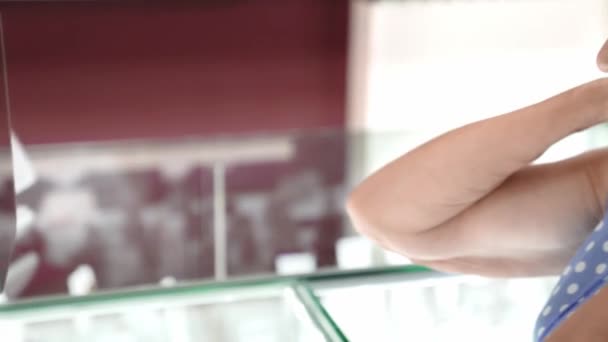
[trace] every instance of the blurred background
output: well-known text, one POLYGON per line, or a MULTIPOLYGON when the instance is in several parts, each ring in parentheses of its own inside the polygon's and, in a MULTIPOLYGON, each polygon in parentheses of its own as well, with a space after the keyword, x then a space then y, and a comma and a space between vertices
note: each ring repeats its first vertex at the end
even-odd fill
MULTIPOLYGON (((159 2, 5 2, 1 5, 4 103, 12 122, 12 162, 6 158, 0 169, 15 172, 17 229, 4 299, 7 304, 49 295, 80 296, 98 292, 204 281, 216 281, 407 265, 409 260, 383 250, 354 232, 344 212, 344 198, 356 183, 387 162, 443 132, 461 125, 514 110, 601 76, 595 65, 595 55, 608 34, 608 2, 601 0, 451 0, 378 1, 334 0, 221 0, 192 3, 159 2)), ((459 333, 471 340, 526 339, 555 279, 477 280, 417 287, 361 287, 326 292, 324 303, 351 340, 369 341, 385 333, 381 340, 445 341, 459 333), (378 313, 376 321, 352 310, 352 297, 378 313), (463 329, 471 323, 478 335, 463 329)), ((561 159, 608 142, 605 126, 572 135, 549 150, 538 162, 561 159)), ((20 331, 22 341, 52 341, 51 335, 37 331, 33 336, 20 331)), ((208 340, 238 340, 211 334, 208 340)), ((241 319, 232 311, 227 326, 241 319)), ((272 340, 262 333, 260 341, 272 340)))

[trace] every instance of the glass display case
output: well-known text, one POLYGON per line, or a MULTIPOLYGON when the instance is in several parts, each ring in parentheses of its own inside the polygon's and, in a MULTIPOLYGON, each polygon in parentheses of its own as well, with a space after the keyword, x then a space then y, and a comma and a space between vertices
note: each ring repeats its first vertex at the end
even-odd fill
MULTIPOLYGON (((352 185, 388 161, 424 142, 431 134, 399 132, 376 134, 328 130, 267 135, 109 142, 51 145, 15 145, 19 155, 15 166, 17 183, 26 184, 17 195, 17 237, 0 308, 0 325, 11 341, 340 341, 445 341, 507 341, 528 339, 535 319, 556 280, 551 278, 490 280, 482 278, 444 275, 411 265, 407 259, 383 250, 354 232, 343 212, 344 197, 352 185)), ((555 146, 545 157, 557 157, 587 150, 603 143, 604 125, 555 146)))
MULTIPOLYGON (((30 184, 17 194, 17 238, 0 313, 2 328, 16 341, 368 341, 519 340, 528 338, 534 321, 555 280, 551 278, 503 280, 444 275, 409 264, 407 259, 383 250, 354 232, 343 212, 344 196, 353 184, 383 164, 430 138, 430 134, 400 132, 376 134, 326 130, 268 135, 109 142, 44 146, 16 144, 22 159, 16 166, 17 181, 30 184)), ((599 127, 565 144, 561 154, 586 150, 600 143, 606 127, 599 127)), ((560 155, 560 146, 556 145, 551 155, 560 155)))
POLYGON ((144 289, 99 294, 81 297, 63 297, 40 299, 0 307, 0 320, 3 326, 3 336, 13 341, 153 341, 161 342, 174 341, 342 341, 339 336, 317 305, 312 295, 304 285, 288 279, 275 279, 213 284, 185 285, 168 288, 144 289))
POLYGON ((443 341, 522 341, 530 340, 536 316, 549 294, 555 281, 551 278, 497 280, 467 276, 452 276, 436 273, 416 273, 404 275, 394 269, 351 279, 319 279, 311 285, 320 302, 349 341, 414 341, 418 342, 443 341))
POLYGON ((417 266, 405 266, 360 270, 327 272, 306 276, 291 276, 260 279, 245 279, 211 283, 185 284, 107 292, 75 297, 44 297, 0 305, 0 320, 4 337, 16 342, 35 341, 236 341, 449 341, 509 341, 527 339, 536 313, 550 290, 550 278, 541 282, 529 280, 497 280, 445 275, 417 266), (527 297, 522 297, 524 287, 527 297))

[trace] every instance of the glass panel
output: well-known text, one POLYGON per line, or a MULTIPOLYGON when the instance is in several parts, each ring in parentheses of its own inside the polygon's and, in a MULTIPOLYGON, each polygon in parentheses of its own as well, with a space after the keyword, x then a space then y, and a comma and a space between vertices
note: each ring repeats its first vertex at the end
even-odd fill
POLYGON ((3 330, 14 342, 27 341, 63 342, 78 341, 219 341, 303 341, 342 341, 333 338, 336 334, 330 330, 332 325, 323 326, 317 317, 313 317, 290 282, 251 282, 236 284, 208 285, 179 288, 143 290, 126 293, 112 293, 74 298, 53 298, 4 306, 0 312, 3 330))
POLYGON ((16 197, 21 213, 28 217, 18 238, 14 258, 32 254, 41 259, 32 277, 23 288, 10 299, 62 293, 81 294, 100 289, 110 289, 183 280, 212 278, 214 274, 214 254, 213 223, 214 215, 212 154, 223 153, 212 147, 184 139, 179 141, 155 141, 39 146, 25 145, 25 153, 36 179, 34 183, 16 197))
MULTIPOLYGON (((9 299, 61 293, 84 294, 94 291, 197 279, 217 279, 278 274, 305 274, 334 269, 356 269, 409 263, 407 259, 381 249, 353 231, 343 209, 345 195, 354 184, 384 164, 432 137, 432 133, 416 132, 347 133, 338 129, 309 132, 205 138, 124 141, 80 144, 44 145, 26 145, 22 156, 31 166, 34 183, 16 196, 21 224, 13 259, 31 268, 9 299)), ((557 158, 576 153, 598 144, 586 133, 561 141, 542 158, 557 158)))
POLYGON ((34 181, 16 197, 24 227, 19 233, 14 259, 33 255, 37 260, 32 273, 9 299, 62 293, 85 294, 92 291, 187 280, 313 272, 320 269, 367 267, 386 264, 386 255, 365 239, 354 236, 343 211, 344 196, 350 183, 359 179, 360 160, 353 157, 361 154, 367 135, 345 133, 339 129, 313 132, 294 132, 287 134, 127 141, 50 145, 25 145, 22 156, 30 166, 34 181))
POLYGON ((318 326, 322 328, 328 341, 336 341, 344 342, 348 340, 341 330, 320 302, 318 298, 306 281, 293 284, 292 289, 307 310, 311 318, 315 323, 318 326))
POLYGON ((420 272, 408 273, 406 269, 395 268, 390 271, 384 270, 345 277, 329 278, 318 277, 310 283, 320 302, 349 341, 450 341, 517 341, 530 339, 536 316, 541 309, 555 282, 554 278, 503 280, 494 280, 476 277, 448 276, 433 272, 420 272))
POLYGON ((318 268, 336 267, 336 243, 348 230, 344 219, 343 200, 347 179, 347 135, 338 131, 293 134, 285 137, 284 143, 289 147, 289 154, 275 155, 269 154, 262 158, 230 164, 226 169, 227 237, 228 274, 232 276, 256 273, 277 273, 284 274, 313 272, 318 268))
POLYGON ((6 66, 3 25, 0 19, 0 292, 11 291, 9 283, 5 290, 5 283, 7 280, 7 273, 15 238, 16 230, 15 193, 15 183, 13 179, 13 166, 10 127, 10 122, 9 118, 10 114, 9 94, 7 85, 6 66))

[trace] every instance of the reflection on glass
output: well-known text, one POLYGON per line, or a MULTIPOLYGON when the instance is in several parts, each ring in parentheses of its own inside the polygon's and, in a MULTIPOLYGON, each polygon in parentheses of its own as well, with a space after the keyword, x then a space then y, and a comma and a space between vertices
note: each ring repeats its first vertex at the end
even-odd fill
POLYGON ((9 299, 62 293, 85 294, 98 289, 110 289, 163 282, 285 273, 303 273, 336 266, 336 247, 340 236, 351 234, 342 210, 349 169, 347 163, 348 141, 354 139, 340 130, 256 136, 239 136, 216 139, 190 139, 113 142, 43 146, 24 146, 23 152, 32 167, 36 180, 16 197, 24 228, 20 230, 13 260, 34 254, 38 262, 33 274, 9 299), (84 277, 82 269, 91 270, 84 277))
POLYGON ((299 134, 289 138, 294 151, 290 159, 269 161, 260 160, 229 166, 226 176, 228 211, 227 239, 228 253, 228 274, 232 276, 259 273, 309 273, 319 268, 336 267, 336 243, 348 230, 344 223, 343 202, 347 176, 346 153, 348 136, 338 131, 315 134, 299 134))
POLYGON ((83 154, 80 146, 50 148, 25 148, 38 177, 33 184, 18 195, 17 200, 20 209, 31 216, 20 232, 13 260, 32 253, 41 259, 32 278, 14 298, 70 292, 70 278, 80 294, 96 289, 105 289, 155 283, 169 279, 199 279, 213 277, 213 244, 212 221, 213 213, 212 174, 209 169, 198 165, 177 170, 174 162, 164 167, 145 158, 172 158, 171 153, 149 156, 147 150, 138 153, 128 144, 122 148, 92 145, 86 148, 83 154), (79 276, 77 271, 85 268, 91 270, 89 277, 79 276), (88 283, 88 291, 79 283, 88 283))

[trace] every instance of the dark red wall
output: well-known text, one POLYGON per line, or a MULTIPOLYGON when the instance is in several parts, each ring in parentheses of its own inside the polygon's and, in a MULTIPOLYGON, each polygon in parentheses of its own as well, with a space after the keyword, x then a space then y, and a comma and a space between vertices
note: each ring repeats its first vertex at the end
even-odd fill
POLYGON ((3 9, 10 93, 14 127, 26 143, 38 143, 228 133, 343 126, 345 119, 345 85, 348 0, 317 0, 271 1, 242 1, 230 6, 179 5, 129 6, 89 4, 85 5, 53 4, 3 9))

